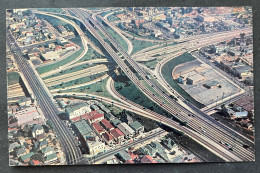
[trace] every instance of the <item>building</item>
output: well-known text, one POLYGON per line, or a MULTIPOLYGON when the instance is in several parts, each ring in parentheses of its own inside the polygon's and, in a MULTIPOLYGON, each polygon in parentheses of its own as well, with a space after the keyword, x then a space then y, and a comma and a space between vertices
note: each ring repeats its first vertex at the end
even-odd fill
POLYGON ((32 156, 36 153, 31 152, 25 155, 21 156, 19 160, 23 163, 29 163, 31 156, 32 156))
POLYGON ((91 111, 89 104, 85 103, 83 103, 69 107, 66 108, 65 111, 68 116, 69 119, 73 119, 74 118, 82 115, 91 111))
POLYGON ((103 135, 101 134, 105 133, 105 129, 99 124, 101 123, 96 122, 92 124, 93 129, 100 135, 103 135))
POLYGON ((44 156, 45 157, 54 153, 55 153, 55 150, 50 146, 48 146, 43 148, 42 147, 41 152, 44 156))
POLYGON ((215 81, 212 81, 208 82, 202 85, 205 87, 209 89, 216 88, 216 87, 220 87, 222 86, 218 83, 220 82, 215 81))
POLYGON ((52 162, 56 161, 57 160, 58 160, 57 154, 55 152, 51 154, 46 156, 45 159, 44 163, 46 164, 52 162))
POLYGON ((140 134, 144 132, 144 126, 137 121, 135 121, 129 124, 129 126, 135 131, 135 135, 140 134))
POLYGON ((44 130, 42 126, 37 124, 34 124, 32 127, 32 136, 35 137, 36 137, 44 133, 44 130))
POLYGON ((96 155, 100 153, 104 153, 105 149, 105 143, 103 142, 96 136, 95 140, 91 141, 87 141, 87 145, 89 152, 90 155, 96 155))
POLYGON ((118 123, 119 124, 123 122, 117 118, 114 119, 109 121, 111 122, 113 126, 117 127, 118 123))
POLYGON ((143 163, 157 163, 157 162, 153 160, 153 159, 150 155, 146 155, 140 160, 142 164, 143 163))
POLYGON ((132 123, 133 121, 132 117, 127 113, 125 113, 122 118, 123 121, 128 124, 132 123))
POLYGON ((163 145, 167 147, 166 148, 170 151, 171 151, 177 147, 177 145, 172 139, 168 138, 164 140, 163 141, 163 145))
POLYGON ((124 122, 119 124, 117 125, 119 126, 117 126, 120 131, 125 135, 125 138, 130 139, 128 138, 132 138, 135 132, 134 130, 125 123, 124 122))
POLYGON ((110 131, 111 136, 113 136, 114 140, 117 142, 119 142, 123 140, 124 138, 124 134, 117 128, 114 129, 110 131))
POLYGON ((41 141, 39 143, 37 142, 35 142, 35 146, 38 146, 40 150, 48 145, 48 142, 45 140, 41 141))
POLYGON ((107 132, 105 132, 102 136, 102 137, 107 144, 108 145, 110 145, 114 143, 114 139, 113 136, 112 136, 107 132))
POLYGON ((25 148, 23 147, 20 148, 15 151, 15 154, 18 158, 26 154, 27 154, 25 148))
POLYGON ((26 97, 21 99, 17 102, 19 105, 20 106, 30 106, 31 102, 32 103, 30 98, 28 97, 26 97))
POLYGON ((58 26, 57 28, 59 32, 63 35, 66 35, 67 34, 67 30, 63 27, 65 26, 58 26))
POLYGON ((105 143, 102 142, 99 138, 93 131, 91 127, 90 127, 86 121, 87 120, 81 120, 75 123, 74 124, 78 132, 80 139, 81 143, 83 147, 88 149, 90 155, 95 155, 99 153, 103 153, 105 149, 105 143))
POLYGON ((69 44, 65 44, 65 46, 64 44, 65 50, 69 51, 72 50, 76 50, 76 46, 74 44, 70 43, 69 44))
POLYGON ((30 108, 23 109, 14 113, 15 117, 17 118, 18 126, 19 126, 23 127, 25 124, 30 125, 37 124, 41 125, 44 124, 45 118, 41 115, 39 113, 36 108, 37 107, 28 107, 30 108))
POLYGON ((104 119, 101 121, 101 125, 108 131, 113 130, 111 129, 115 129, 114 128, 110 123, 108 120, 104 119))
POLYGON ((201 75, 197 73, 197 74, 187 77, 187 84, 189 84, 193 85, 198 83, 199 82, 205 78, 201 75))
POLYGON ((49 51, 45 53, 42 53, 41 56, 42 56, 44 60, 55 60, 60 58, 60 54, 59 56, 58 52, 54 51, 49 51))
POLYGON ((128 153, 124 150, 122 151, 121 151, 115 155, 119 158, 118 159, 124 162, 126 162, 128 160, 132 160, 132 159, 129 154, 130 153, 128 153))
POLYGON ((80 116, 82 118, 80 119, 84 119, 90 122, 91 123, 98 122, 104 119, 104 114, 102 114, 97 111, 92 111, 90 112, 80 116))
POLYGON ((14 149, 20 147, 20 143, 19 145, 18 142, 14 142, 14 143, 9 144, 9 153, 14 151, 14 149))

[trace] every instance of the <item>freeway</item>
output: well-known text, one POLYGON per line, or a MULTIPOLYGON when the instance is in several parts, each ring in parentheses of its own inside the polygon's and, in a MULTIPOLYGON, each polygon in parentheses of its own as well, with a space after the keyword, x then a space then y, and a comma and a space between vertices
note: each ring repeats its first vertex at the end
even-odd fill
POLYGON ((79 160, 82 156, 81 152, 78 147, 74 137, 69 131, 65 124, 59 119, 58 114, 59 112, 55 106, 54 102, 48 90, 41 84, 43 83, 39 77, 37 76, 31 66, 23 56, 21 50, 17 44, 10 31, 8 29, 6 34, 7 40, 7 44, 12 52, 17 63, 19 68, 20 73, 24 75, 30 86, 33 92, 33 97, 38 104, 42 111, 44 115, 53 125, 54 131, 58 138, 61 144, 64 153, 66 157, 67 164, 79 164, 79 160))
MULTIPOLYGON (((162 106, 166 110, 176 117, 184 121, 188 122, 188 125, 196 131, 201 131, 201 127, 208 130, 204 133, 200 134, 201 138, 206 137, 217 143, 221 140, 227 141, 227 142, 236 147, 236 149, 233 153, 243 160, 254 160, 254 155, 253 151, 244 149, 242 146, 243 143, 251 143, 253 146, 253 142, 243 136, 232 130, 227 128, 201 112, 196 112, 196 114, 190 112, 181 105, 174 101, 157 86, 153 83, 145 78, 146 74, 131 58, 114 39, 109 36, 106 32, 102 25, 97 22, 93 19, 87 14, 82 11, 76 11, 72 9, 70 11, 74 12, 78 16, 89 31, 100 43, 111 56, 119 66, 122 70, 129 78, 135 84, 139 87, 142 92, 150 98, 156 103, 162 106), (140 84, 139 80, 129 67, 118 55, 108 43, 97 33, 96 29, 92 25, 98 28, 107 38, 112 44, 120 53, 135 70, 151 87, 168 101, 171 105, 166 104, 162 104, 161 99, 157 97, 149 90, 144 86, 140 84), (176 113, 176 109, 174 109, 172 105, 179 108, 182 112, 180 114, 176 113), (190 121, 190 115, 194 116, 193 120, 190 121), (88 17, 89 21, 85 19, 88 17), (92 23, 91 25, 88 21, 92 23)), ((224 37, 234 37, 230 34, 224 37)), ((201 46, 205 45, 202 42, 200 45, 201 46)), ((213 40, 216 42, 218 40, 213 40)), ((226 150, 225 152, 230 152, 226 150)))

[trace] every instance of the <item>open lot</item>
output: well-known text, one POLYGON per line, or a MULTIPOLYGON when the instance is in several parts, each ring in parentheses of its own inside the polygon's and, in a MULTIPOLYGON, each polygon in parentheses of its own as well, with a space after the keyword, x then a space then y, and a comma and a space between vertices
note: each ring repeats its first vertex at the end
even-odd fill
MULTIPOLYGON (((205 105, 208 105, 213 103, 217 101, 221 101, 223 99, 228 98, 237 93, 240 92, 240 89, 234 85, 214 71, 210 67, 206 67, 201 70, 197 73, 204 77, 204 79, 192 85, 190 84, 179 84, 189 95, 199 102, 205 105), (210 81, 215 81, 219 83, 222 87, 216 87, 209 89, 204 86, 203 85, 208 82, 212 82, 210 81)), ((186 65, 188 66, 183 66, 179 67, 178 71, 185 71, 186 67, 192 65, 186 65), (180 69, 183 68, 183 70, 180 69)), ((199 68, 200 64, 192 62, 199 68)))

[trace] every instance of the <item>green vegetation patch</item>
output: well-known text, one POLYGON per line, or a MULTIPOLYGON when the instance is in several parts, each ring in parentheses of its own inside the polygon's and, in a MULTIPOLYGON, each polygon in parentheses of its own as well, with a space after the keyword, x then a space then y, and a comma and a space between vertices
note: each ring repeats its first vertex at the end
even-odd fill
POLYGON ((158 105, 152 101, 145 95, 129 80, 125 74, 121 74, 115 78, 115 87, 118 92, 123 96, 128 99, 144 107, 167 117, 171 117, 171 114, 164 110, 158 105), (129 94, 130 93, 132 94, 129 94))
POLYGON ((7 75, 8 85, 11 85, 19 83, 20 75, 19 73, 15 72, 8 72, 7 75))
POLYGON ((135 38, 130 38, 126 36, 132 43, 133 47, 133 50, 131 54, 133 54, 139 51, 148 47, 149 47, 156 45, 161 43, 149 42, 145 41, 135 40, 135 38))
POLYGON ((126 41, 112 29, 110 27, 106 27, 107 32, 111 35, 109 36, 112 36, 122 47, 126 52, 128 49, 128 47, 126 41))
POLYGON ((172 72, 175 67, 180 64, 182 64, 186 62, 191 61, 195 59, 192 55, 188 53, 185 53, 181 55, 175 58, 174 58, 165 64, 162 68, 162 74, 165 79, 169 85, 186 99, 188 100, 193 104, 199 108, 200 108, 204 107, 204 105, 200 103, 193 98, 183 89, 178 85, 177 81, 174 80, 172 76, 172 72))
POLYGON ((106 89, 106 84, 108 79, 107 78, 103 79, 93 84, 89 85, 76 88, 64 91, 61 92, 78 92, 82 93, 91 94, 103 97, 109 98, 115 100, 106 89))

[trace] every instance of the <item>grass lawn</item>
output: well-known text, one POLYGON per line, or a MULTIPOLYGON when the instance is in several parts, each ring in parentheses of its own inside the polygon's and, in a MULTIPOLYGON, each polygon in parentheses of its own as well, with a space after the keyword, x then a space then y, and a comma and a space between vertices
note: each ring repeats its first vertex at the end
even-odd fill
POLYGON ((112 29, 110 27, 106 27, 107 32, 111 35, 109 36, 112 36, 119 44, 120 42, 120 44, 125 51, 127 52, 128 48, 126 41, 112 29))
POLYGON ((106 84, 108 79, 106 78, 107 79, 103 79, 103 80, 90 85, 84 86, 77 88, 72 89, 63 91, 64 92, 78 92, 82 93, 91 94, 103 97, 109 98, 115 100, 106 89, 106 84))
POLYGON ((118 17, 114 15, 110 15, 109 17, 108 15, 108 19, 107 17, 108 21, 110 21, 111 22, 119 20, 119 18, 118 17))
POLYGON ((15 72, 8 72, 7 75, 8 85, 11 85, 19 83, 20 75, 19 73, 15 72))
POLYGON ((121 74, 115 78, 115 87, 118 92, 123 96, 132 101, 149 109, 162 115, 168 115, 170 118, 170 114, 164 110, 162 108, 152 101, 137 88, 124 74, 121 74), (129 94, 130 93, 132 94, 129 94))
POLYGON ((162 68, 162 74, 165 79, 170 86, 179 93, 186 99, 187 99, 192 103, 199 108, 202 108, 204 105, 198 102, 194 99, 184 90, 178 85, 177 81, 174 80, 172 76, 172 72, 174 68, 178 65, 186 62, 191 61, 195 59, 192 55, 188 53, 185 53, 171 60, 165 64, 162 68))
POLYGON ((132 43, 133 46, 133 50, 131 54, 133 54, 145 48, 153 46, 157 44, 158 44, 160 43, 156 43, 143 41, 133 39, 126 36, 132 43))
POLYGON ((90 60, 94 59, 103 58, 105 58, 97 52, 91 47, 89 45, 88 51, 81 59, 74 63, 74 64, 77 63, 90 60))

